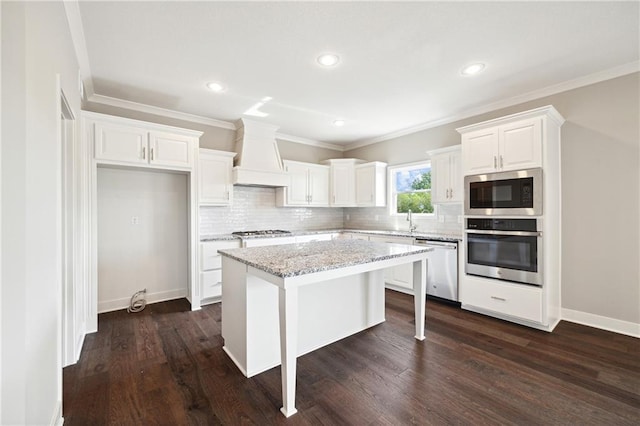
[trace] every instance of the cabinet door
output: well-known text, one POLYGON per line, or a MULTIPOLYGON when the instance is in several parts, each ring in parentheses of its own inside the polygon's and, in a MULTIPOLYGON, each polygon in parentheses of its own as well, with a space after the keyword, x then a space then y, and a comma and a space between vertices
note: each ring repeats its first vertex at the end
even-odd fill
POLYGON ((450 189, 450 154, 441 154, 433 156, 431 160, 432 180, 432 203, 445 203, 450 201, 449 193, 450 189))
POLYGON ((355 206, 355 173, 354 166, 350 164, 336 164, 331 166, 331 178, 332 200, 331 205, 341 207, 355 206))
POLYGON ((464 155, 463 160, 463 169, 464 175, 472 175, 497 171, 498 150, 499 146, 497 129, 493 128, 480 131, 472 132, 463 135, 462 142, 464 155))
MULTIPOLYGON (((385 269, 385 282, 394 286, 400 287, 407 290, 413 290, 413 264, 405 264, 403 265, 399 265, 385 269)), ((402 244, 413 245, 413 238, 395 237, 387 237, 369 236, 369 241, 378 242, 402 244)))
POLYGON ((449 173, 450 185, 449 202, 462 202, 463 198, 464 184, 462 166, 462 155, 460 151, 452 152, 449 156, 449 173))
POLYGON ((193 157, 194 141, 191 137, 162 132, 153 131, 148 133, 150 138, 149 144, 150 148, 149 161, 150 164, 177 167, 192 167, 193 161, 193 157))
POLYGON ((227 157, 221 157, 213 155, 208 155, 201 154, 199 161, 199 204, 222 205, 227 205, 231 204, 232 188, 231 179, 232 159, 227 157))
POLYGON ((308 167, 304 165, 292 163, 285 163, 285 169, 289 177, 289 185, 286 189, 287 193, 287 205, 296 205, 305 206, 309 204, 308 196, 309 192, 308 171, 308 167))
POLYGON ((500 127, 499 132, 500 147, 499 168, 504 171, 541 167, 542 144, 541 119, 532 119, 523 121, 500 127))
POLYGON ((292 244, 296 242, 295 239, 297 238, 292 236, 293 237, 273 237, 261 238, 247 239, 243 241, 243 247, 247 248, 250 247, 258 247, 275 245, 288 244, 292 244))
POLYGON ((139 164, 147 164, 149 153, 147 147, 147 131, 142 129, 127 126, 108 123, 95 123, 95 158, 97 159, 139 164))
POLYGON ((309 205, 313 206, 324 207, 329 206, 329 183, 330 167, 326 166, 310 166, 308 170, 309 171, 308 175, 309 197, 309 205))
POLYGON ((362 167, 356 167, 355 173, 356 203, 359 206, 372 206, 375 202, 374 198, 375 188, 375 173, 376 171, 374 166, 366 166, 362 167))

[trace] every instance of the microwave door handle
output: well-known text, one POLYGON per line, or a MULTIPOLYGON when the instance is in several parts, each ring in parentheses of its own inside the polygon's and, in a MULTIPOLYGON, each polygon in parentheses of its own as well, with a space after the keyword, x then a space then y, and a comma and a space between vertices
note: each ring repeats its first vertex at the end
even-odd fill
POLYGON ((540 236, 543 234, 539 231, 507 231, 485 230, 471 230, 467 229, 465 233, 472 234, 498 235, 515 236, 540 236))

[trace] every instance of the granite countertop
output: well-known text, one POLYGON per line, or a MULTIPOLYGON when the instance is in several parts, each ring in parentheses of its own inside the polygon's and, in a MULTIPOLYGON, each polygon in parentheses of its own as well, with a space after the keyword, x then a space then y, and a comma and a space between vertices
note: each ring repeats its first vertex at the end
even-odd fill
POLYGON ((267 238, 290 237, 309 235, 335 233, 345 232, 346 233, 358 233, 370 235, 392 236, 420 238, 427 238, 444 241, 462 241, 461 234, 434 231, 426 232, 415 232, 411 233, 407 231, 381 230, 349 229, 327 229, 323 230, 307 230, 293 231, 289 234, 281 234, 259 235, 241 237, 230 234, 218 234, 201 236, 200 242, 215 241, 252 239, 267 238))
POLYGON ((220 254, 261 270, 278 277, 286 278, 362 264, 420 253, 425 253, 434 249, 426 247, 379 243, 360 240, 350 240, 346 239, 295 244, 279 245, 238 249, 230 249, 218 250, 220 254))

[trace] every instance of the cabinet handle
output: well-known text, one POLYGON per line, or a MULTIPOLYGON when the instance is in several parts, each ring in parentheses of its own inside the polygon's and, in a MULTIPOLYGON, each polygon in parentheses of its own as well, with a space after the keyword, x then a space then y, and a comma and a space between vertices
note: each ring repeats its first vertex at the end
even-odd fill
POLYGON ((214 284, 213 285, 212 287, 221 285, 222 283, 223 282, 219 281, 214 284))
POLYGON ((449 199, 449 189, 446 189, 446 194, 445 198, 448 199, 449 199))
POLYGON ((333 201, 334 205, 336 201, 336 198, 334 194, 333 196, 333 201))
POLYGON ((146 147, 143 147, 142 150, 142 159, 146 159, 146 147))
POLYGON ((500 167, 502 170, 503 166, 503 157, 504 156, 500 155, 500 167))
POLYGON ((494 156, 494 169, 498 168, 497 167, 497 158, 498 157, 494 156))
POLYGON ((373 201, 373 194, 370 194, 370 201, 373 201))
POLYGON ((497 300, 501 301, 506 302, 506 299, 504 298, 499 297, 495 296, 491 296, 491 299, 497 300))
POLYGON ((453 197, 453 189, 452 187, 449 191, 449 194, 451 200, 453 197))
POLYGON ((153 160, 154 158, 154 150, 155 149, 151 148, 150 153, 150 160, 153 160))

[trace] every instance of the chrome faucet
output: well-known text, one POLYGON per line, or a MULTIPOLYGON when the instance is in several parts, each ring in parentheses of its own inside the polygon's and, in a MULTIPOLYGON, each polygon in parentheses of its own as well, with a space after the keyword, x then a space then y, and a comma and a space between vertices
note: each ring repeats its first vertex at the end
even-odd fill
POLYGON ((416 226, 413 222, 412 216, 412 212, 409 208, 407 215, 406 220, 409 221, 409 229, 410 233, 413 233, 417 228, 417 224, 416 226))

